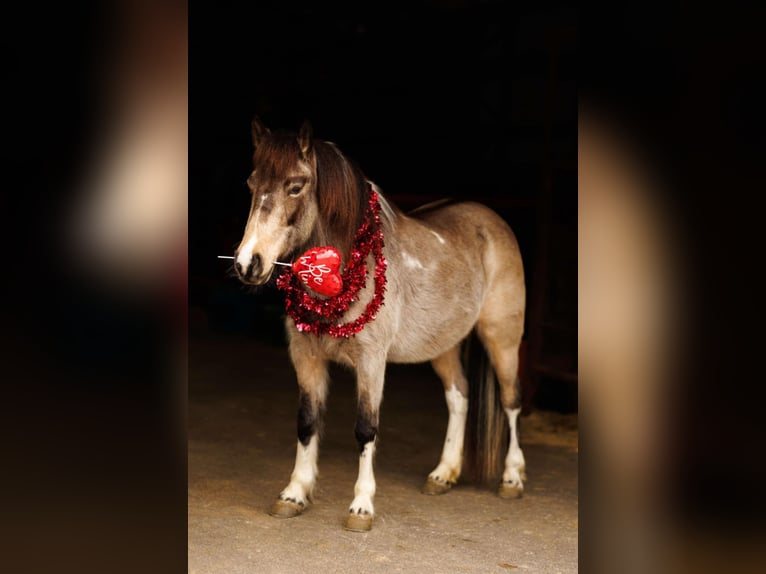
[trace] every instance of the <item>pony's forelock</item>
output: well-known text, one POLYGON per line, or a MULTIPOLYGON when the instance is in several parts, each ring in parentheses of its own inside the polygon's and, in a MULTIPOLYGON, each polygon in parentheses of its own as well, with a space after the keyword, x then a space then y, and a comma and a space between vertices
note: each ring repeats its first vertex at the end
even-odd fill
POLYGON ((277 132, 265 138, 254 150, 253 163, 258 167, 262 177, 271 178, 286 173, 294 166, 296 162, 302 159, 302 155, 296 139, 293 134, 282 132, 277 132))

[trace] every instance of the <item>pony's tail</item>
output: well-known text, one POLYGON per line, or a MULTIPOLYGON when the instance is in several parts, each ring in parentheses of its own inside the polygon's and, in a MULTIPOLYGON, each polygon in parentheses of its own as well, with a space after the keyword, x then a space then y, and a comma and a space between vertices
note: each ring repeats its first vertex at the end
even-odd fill
POLYGON ((464 462, 463 475, 469 480, 478 484, 485 484, 499 481, 505 454, 509 444, 508 422, 500 401, 500 395, 495 373, 488 356, 476 333, 473 330, 463 343, 462 355, 464 367, 468 381, 468 410, 464 446, 464 462))

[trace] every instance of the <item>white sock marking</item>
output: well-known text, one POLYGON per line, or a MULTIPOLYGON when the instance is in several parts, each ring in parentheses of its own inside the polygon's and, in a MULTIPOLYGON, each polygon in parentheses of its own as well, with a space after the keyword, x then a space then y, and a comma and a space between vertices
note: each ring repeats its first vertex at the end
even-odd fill
POLYGON ((503 475, 503 481, 508 482, 523 489, 523 475, 525 471, 525 461, 522 450, 519 445, 517 419, 521 409, 517 408, 504 410, 508 418, 511 438, 508 452, 505 463, 505 469, 503 475))
POLYGON ((376 490, 376 484, 373 469, 373 462, 375 451, 375 443, 373 441, 366 444, 359 458, 359 472, 354 491, 355 497, 351 504, 349 511, 353 513, 363 513, 374 514, 373 500, 376 490))
POLYGON ((318 435, 314 434, 311 438, 308 445, 304 447, 304 445, 298 440, 296 455, 296 459, 294 468, 290 482, 280 495, 283 498, 292 498, 301 503, 305 503, 307 498, 310 498, 313 490, 318 472, 317 462, 318 454, 318 435))
POLYGON ((440 481, 454 482, 459 478, 461 470, 465 427, 468 405, 468 399, 460 393, 454 384, 445 394, 449 412, 449 418, 446 436, 440 463, 429 476, 440 481))

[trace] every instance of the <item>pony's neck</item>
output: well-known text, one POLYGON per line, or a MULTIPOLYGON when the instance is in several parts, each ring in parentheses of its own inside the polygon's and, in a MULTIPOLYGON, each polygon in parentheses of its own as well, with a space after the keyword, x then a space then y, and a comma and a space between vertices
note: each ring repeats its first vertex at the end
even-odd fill
POLYGON ((344 262, 348 260, 348 257, 353 247, 353 239, 349 242, 348 237, 343 233, 338 232, 338 230, 334 229, 324 221, 320 220, 316 226, 308 242, 308 246, 333 246, 341 253, 344 262))
POLYGON ((316 141, 314 148, 316 164, 316 189, 319 213, 318 220, 310 240, 313 245, 332 245, 341 252, 346 262, 353 247, 355 236, 363 221, 368 208, 370 193, 370 184, 359 167, 345 157, 335 145, 328 142, 316 141))

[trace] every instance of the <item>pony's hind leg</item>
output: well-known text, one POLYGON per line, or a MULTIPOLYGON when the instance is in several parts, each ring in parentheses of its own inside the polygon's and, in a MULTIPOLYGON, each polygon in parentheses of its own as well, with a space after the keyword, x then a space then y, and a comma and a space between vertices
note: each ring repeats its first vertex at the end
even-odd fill
POLYGON ((360 450, 359 461, 359 471, 354 491, 355 496, 349 508, 349 512, 344 525, 345 530, 363 532, 371 530, 374 513, 373 501, 376 490, 376 483, 373 470, 373 464, 379 418, 379 410, 382 399, 386 359, 384 355, 365 358, 357 364, 358 409, 355 430, 355 436, 360 450))
POLYGON ((521 410, 520 386, 518 377, 519 349, 523 332, 523 312, 501 316, 488 314, 480 319, 478 325, 478 332, 484 344, 496 373, 501 392, 501 402, 509 423, 509 448, 505 460, 502 478, 498 493, 502 498, 519 498, 523 493, 526 477, 524 456, 519 444, 518 429, 518 416, 521 410))
POLYGON ((440 461, 438 465, 429 475, 422 489, 423 494, 433 495, 447 493, 457 481, 461 472, 465 429, 468 406, 468 384, 462 368, 460 357, 460 344, 432 361, 432 365, 444 386, 446 400, 449 412, 449 417, 446 436, 440 461))
POLYGON ((312 495, 318 471, 317 466, 319 439, 319 428, 326 398, 328 378, 326 361, 309 353, 298 352, 291 345, 291 357, 296 370, 299 387, 299 404, 297 420, 297 429, 298 439, 295 465, 289 484, 280 494, 269 512, 272 516, 283 518, 293 517, 303 512, 312 495))

